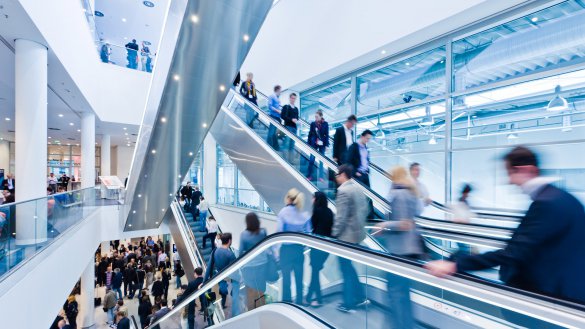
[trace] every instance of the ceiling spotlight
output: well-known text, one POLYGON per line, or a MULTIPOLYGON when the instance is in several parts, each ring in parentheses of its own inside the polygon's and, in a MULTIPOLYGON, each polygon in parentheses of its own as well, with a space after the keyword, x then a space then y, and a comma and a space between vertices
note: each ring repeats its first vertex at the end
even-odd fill
POLYGON ((248 34, 244 34, 243 37, 244 42, 248 42, 250 38, 248 34))
POLYGON ((126 18, 122 18, 122 20, 121 18, 122 22, 126 22, 127 21, 126 18))
POLYGON ((171 197, 174 195, 171 193, 168 195, 171 197))
POLYGON ((161 122, 165 123, 167 121, 166 117, 161 117, 160 121, 161 119, 161 122))
POLYGON ((568 103, 566 99, 560 95, 561 90, 561 86, 557 85, 555 88, 555 97, 548 103, 547 107, 547 111, 560 111, 567 110, 568 108, 568 103))
POLYGON ((127 128, 125 127, 123 127, 123 130, 127 130, 127 128))
POLYGON ((408 62, 405 63, 406 66, 410 66, 410 63, 408 62))
POLYGON ((49 136, 48 135, 48 139, 51 139, 53 137, 49 136))
POLYGON ((156 154, 156 150, 154 148, 151 152, 152 154, 156 154))
POLYGON ((62 114, 58 114, 58 116, 62 118, 64 115, 62 114))
POLYGON ((130 134, 126 133, 125 132, 125 136, 128 136, 130 134))
POLYGON ((140 194, 136 195, 139 197, 137 198, 141 198, 142 195, 140 194))
POLYGON ((205 124, 204 122, 202 125, 203 128, 206 128, 207 126, 206 122, 205 124))
POLYGON ((131 212, 134 214, 137 212, 134 210, 131 212))
POLYGON ((130 145, 132 144, 127 144, 128 147, 132 146, 130 145))
POLYGON ((199 21, 199 17, 196 15, 191 15, 191 21, 194 23, 198 23, 199 21))
POLYGON ((165 210, 163 207, 162 211, 164 212, 165 210))
POLYGON ((4 119, 7 121, 11 121, 11 118, 7 117, 4 119))
POLYGON ((159 224, 159 222, 157 221, 155 221, 155 224, 159 224))
POLYGON ((77 129, 77 132, 81 132, 81 130, 79 129, 77 129))
POLYGON ((382 50, 381 53, 382 55, 386 54, 386 50, 382 50))
POLYGON ((193 156, 193 152, 189 152, 189 156, 193 156))
POLYGON ((176 74, 173 76, 173 78, 175 81, 179 81, 180 80, 180 76, 176 74))
POLYGON ((429 140, 429 145, 436 145, 437 143, 437 141, 435 137, 433 135, 429 140))
POLYGON ((225 85, 220 85, 219 88, 219 90, 223 92, 223 90, 224 92, 226 88, 225 85))
POLYGON ((70 126, 74 126, 74 123, 70 122, 69 124, 70 126))
POLYGON ((530 20, 533 22, 536 22, 540 19, 538 17, 534 17, 530 20))
POLYGON ((132 227, 132 224, 128 224, 128 227, 132 227))

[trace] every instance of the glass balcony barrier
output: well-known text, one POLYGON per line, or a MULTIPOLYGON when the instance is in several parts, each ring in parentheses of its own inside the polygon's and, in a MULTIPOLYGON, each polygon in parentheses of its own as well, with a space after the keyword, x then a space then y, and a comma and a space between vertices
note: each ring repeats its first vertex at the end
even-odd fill
POLYGON ((103 200, 99 198, 99 194, 94 187, 50 195, 42 198, 20 202, 4 204, 0 205, 0 279, 11 272, 16 267, 30 259, 60 236, 64 232, 85 218, 100 206, 117 204, 116 200, 103 200))
POLYGON ((103 42, 98 42, 98 51, 101 62, 124 67, 135 70, 151 73, 153 69, 156 55, 147 45, 141 45, 131 42, 124 46, 116 45, 101 41, 103 42))

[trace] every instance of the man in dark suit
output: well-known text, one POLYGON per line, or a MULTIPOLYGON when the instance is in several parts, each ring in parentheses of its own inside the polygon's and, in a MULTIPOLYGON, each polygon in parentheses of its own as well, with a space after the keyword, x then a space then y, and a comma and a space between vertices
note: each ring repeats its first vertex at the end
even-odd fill
POLYGON ((436 261, 428 263, 426 267, 436 276, 445 276, 453 273, 486 269, 500 265, 500 278, 506 285, 555 297, 585 303, 585 256, 585 212, 583 205, 572 195, 550 184, 550 180, 539 176, 538 158, 531 150, 521 146, 515 148, 504 157, 510 183, 518 186, 534 200, 504 249, 477 255, 455 255, 451 261, 436 261))
POLYGON ((190 206, 191 206, 193 190, 191 186, 191 182, 187 182, 187 184, 180 190, 181 194, 184 198, 185 202, 190 206))
MULTIPOLYGON (((329 146, 329 127, 327 121, 325 121, 323 117, 323 113, 321 110, 317 110, 315 114, 315 121, 311 123, 308 136, 308 144, 316 150, 321 154, 324 154, 327 146, 329 146)), ((307 177, 312 181, 312 175, 314 168, 315 157, 311 154, 309 161, 307 177)), ((319 169, 318 177, 321 177, 323 164, 321 162, 319 169)))
MULTIPOLYGON (((367 145, 373 136, 372 130, 365 129, 361 134, 357 142, 353 143, 349 148, 346 155, 346 163, 351 165, 354 169, 354 174, 353 178, 359 181, 366 186, 370 188, 369 171, 369 167, 370 161, 369 152, 367 145)), ((369 212, 367 218, 371 219, 374 218, 373 205, 371 199, 369 199, 369 212)))
POLYGON ((342 126, 337 128, 334 135, 333 150, 333 160, 337 162, 338 165, 345 163, 345 157, 348 147, 353 144, 354 140, 354 135, 353 128, 357 122, 357 117, 354 115, 350 115, 342 126))

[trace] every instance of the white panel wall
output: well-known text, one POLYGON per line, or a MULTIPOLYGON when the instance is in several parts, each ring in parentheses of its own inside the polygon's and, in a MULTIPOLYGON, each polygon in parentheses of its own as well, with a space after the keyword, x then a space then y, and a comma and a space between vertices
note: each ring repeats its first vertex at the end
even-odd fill
POLYGON ((5 141, 0 141, 0 169, 4 169, 4 173, 5 177, 9 172, 10 160, 10 147, 9 142, 5 141))
POLYGON ((112 148, 112 174, 117 176, 123 181, 127 177, 129 173, 133 155, 134 147, 129 147, 121 145, 112 148))

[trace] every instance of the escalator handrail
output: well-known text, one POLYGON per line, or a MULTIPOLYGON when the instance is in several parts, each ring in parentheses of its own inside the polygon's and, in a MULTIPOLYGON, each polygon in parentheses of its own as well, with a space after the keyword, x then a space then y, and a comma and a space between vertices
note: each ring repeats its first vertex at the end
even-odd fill
POLYGON ((538 294, 498 284, 467 275, 457 273, 448 279, 443 279, 432 276, 423 268, 421 263, 361 247, 361 246, 329 238, 308 234, 289 232, 282 232, 268 236, 222 271, 203 284, 201 288, 183 300, 167 314, 155 322, 152 326, 156 326, 179 312, 191 302, 229 276, 255 257, 269 248, 284 243, 291 243, 313 248, 363 264, 367 266, 389 272, 442 289, 474 299, 485 302, 546 321, 571 327, 585 327, 585 305, 538 294))
POLYGON ((174 206, 176 206, 178 210, 179 208, 179 213, 181 217, 180 220, 180 224, 187 233, 194 251, 203 269, 205 270, 206 264, 206 263, 197 244, 195 237, 192 230, 187 223, 188 223, 185 216, 182 208, 178 202, 176 198, 173 202, 174 206))
MULTIPOLYGON (((265 120, 269 121, 273 125, 289 138, 294 140, 296 146, 302 151, 313 156, 323 163, 327 169, 337 172, 337 165, 332 160, 316 151, 305 141, 295 134, 284 128, 281 123, 270 116, 260 109, 254 104, 250 102, 233 89, 231 89, 230 93, 241 102, 244 102, 265 120)), ((354 180, 366 196, 375 202, 381 204, 384 211, 388 213, 392 211, 389 202, 384 198, 358 181, 354 180)), ((230 112, 229 105, 225 107, 228 112, 230 112)))

